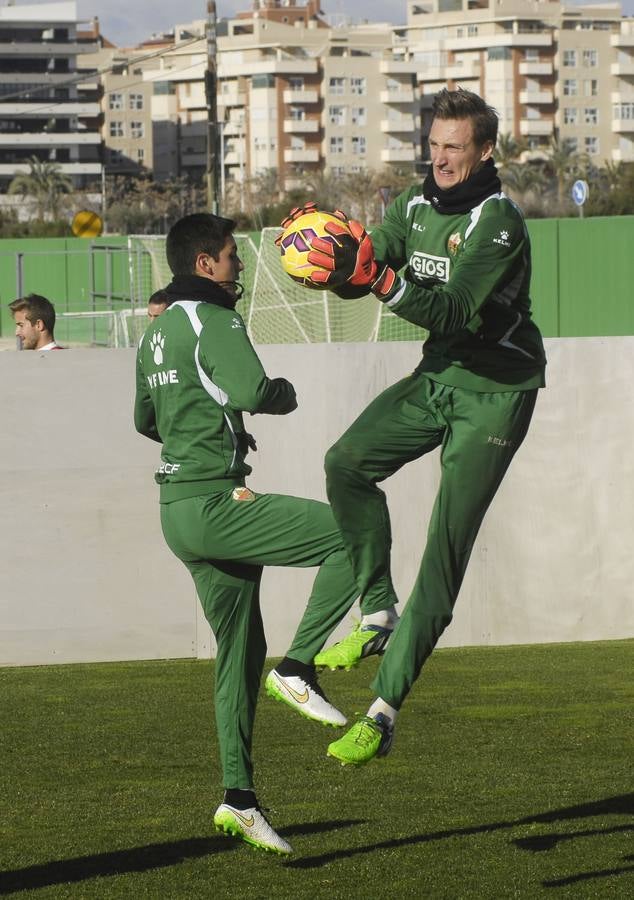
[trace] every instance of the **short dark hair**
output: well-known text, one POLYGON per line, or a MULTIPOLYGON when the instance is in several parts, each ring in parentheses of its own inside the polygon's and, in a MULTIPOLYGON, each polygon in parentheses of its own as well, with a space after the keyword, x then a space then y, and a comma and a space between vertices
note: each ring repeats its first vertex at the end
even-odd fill
POLYGON ((25 297, 16 299, 9 304, 9 308, 12 314, 19 311, 25 311, 26 317, 31 324, 35 324, 37 320, 41 320, 49 333, 53 335, 56 318, 55 309, 52 303, 46 298, 40 295, 35 294, 31 294, 25 297))
POLYGON ((148 305, 154 304, 159 305, 163 305, 170 306, 171 301, 167 293, 163 289, 159 289, 150 296, 148 300, 148 305))
POLYGON ((182 218, 174 224, 167 235, 166 246, 167 261, 174 276, 190 275, 195 273, 196 258, 203 252, 217 260, 235 226, 235 221, 208 213, 197 213, 182 218))
POLYGON ((480 96, 472 92, 461 88, 451 91, 445 88, 435 95, 432 107, 433 118, 444 119, 471 119, 473 126, 473 137, 477 146, 481 146, 490 140, 495 146, 498 130, 498 115, 495 109, 487 104, 480 96))

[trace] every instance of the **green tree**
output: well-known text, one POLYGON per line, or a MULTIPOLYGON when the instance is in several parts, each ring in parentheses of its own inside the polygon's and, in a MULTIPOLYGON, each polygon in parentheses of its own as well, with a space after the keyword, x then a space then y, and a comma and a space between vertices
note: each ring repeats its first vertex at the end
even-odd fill
POLYGON ((8 193, 26 198, 33 198, 36 207, 37 217, 42 220, 46 219, 57 220, 61 217, 62 201, 65 195, 71 193, 73 188, 71 179, 61 171, 60 165, 54 163, 41 161, 34 156, 28 159, 29 171, 17 174, 9 184, 8 193))
POLYGON ((546 170, 556 179, 557 191, 557 200, 561 211, 567 193, 573 182, 580 174, 587 162, 585 155, 578 153, 571 141, 564 139, 552 138, 546 153, 546 170))

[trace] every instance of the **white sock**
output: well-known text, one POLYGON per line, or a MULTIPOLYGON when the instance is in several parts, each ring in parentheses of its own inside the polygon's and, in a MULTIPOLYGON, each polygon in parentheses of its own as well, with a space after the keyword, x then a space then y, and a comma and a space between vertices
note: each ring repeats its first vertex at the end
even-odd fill
POLYGON ((398 711, 392 707, 380 698, 377 698, 370 707, 367 713, 368 717, 372 718, 379 713, 381 713, 391 720, 392 724, 394 724, 398 711))
POLYGON ((370 625, 393 629, 400 618, 399 617, 393 604, 391 607, 374 613, 362 616, 361 622, 361 626, 370 625))

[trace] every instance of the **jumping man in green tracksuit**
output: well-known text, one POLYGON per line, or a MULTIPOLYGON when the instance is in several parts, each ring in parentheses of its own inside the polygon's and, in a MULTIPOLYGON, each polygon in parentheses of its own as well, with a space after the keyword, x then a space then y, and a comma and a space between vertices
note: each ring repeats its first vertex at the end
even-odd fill
POLYGON ((397 713, 449 621, 479 527, 513 457, 527 433, 538 389, 544 385, 545 356, 539 330, 531 320, 529 290, 531 267, 529 238, 520 210, 503 195, 492 157, 497 135, 497 114, 470 91, 442 91, 436 96, 429 140, 432 168, 424 183, 399 195, 370 239, 360 224, 347 221, 330 229, 335 241, 316 239, 308 260, 324 267, 312 279, 332 285, 342 298, 372 293, 397 315, 430 331, 418 369, 377 397, 326 455, 327 493, 351 559, 362 601, 375 600, 389 606, 395 601, 390 571, 390 522, 385 497, 377 484, 411 461, 440 446, 441 479, 418 577, 398 624, 364 619, 346 639, 316 656, 316 665, 348 668, 388 644, 372 687, 376 698, 365 715, 327 751, 344 764, 362 764, 389 751, 397 713))
MULTIPOLYGON (((284 854, 291 852, 289 844, 274 831, 259 808, 253 786, 251 747, 256 700, 266 652, 259 602, 259 587, 263 565, 320 566, 299 634, 283 662, 267 676, 267 691, 311 719, 335 726, 345 725, 346 719, 325 697, 317 684, 313 659, 359 595, 338 528, 328 504, 288 496, 253 493, 244 483, 251 470, 244 457, 256 444, 244 427, 243 412, 285 415, 297 407, 294 387, 283 378, 268 379, 246 333, 242 318, 235 312, 242 266, 232 234, 233 221, 201 213, 178 221, 167 236, 167 258, 175 280, 165 289, 171 305, 151 323, 140 343, 137 356, 135 423, 137 431, 162 444, 161 463, 155 477, 160 486, 161 521, 166 543, 192 574, 200 600, 217 641, 215 708, 225 796, 213 819, 217 827, 261 848, 284 854)), ((383 604, 368 605, 370 613, 383 604)))

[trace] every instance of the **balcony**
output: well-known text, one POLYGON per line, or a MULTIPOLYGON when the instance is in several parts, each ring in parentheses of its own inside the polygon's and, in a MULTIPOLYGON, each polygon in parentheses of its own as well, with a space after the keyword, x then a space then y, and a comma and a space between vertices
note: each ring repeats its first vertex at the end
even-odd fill
POLYGON ((634 76, 634 58, 625 62, 612 63, 610 69, 612 75, 621 77, 634 76))
POLYGON ((53 146, 86 145, 102 143, 99 132, 76 132, 54 133, 40 132, 38 133, 0 133, 0 146, 15 146, 30 147, 53 146))
POLYGON ((534 61, 525 61, 519 63, 519 74, 529 76, 548 76, 553 74, 553 66, 552 62, 534 61))
POLYGON ((80 103, 69 101, 34 103, 2 103, 0 97, 0 117, 20 116, 22 118, 56 118, 68 116, 97 117, 101 111, 99 103, 80 103))
POLYGON ((393 148, 385 149, 381 150, 381 161, 387 163, 410 162, 414 162, 416 159, 416 151, 414 147, 410 146, 411 147, 393 148))
POLYGON ((303 149, 284 149, 284 161, 288 163, 317 163, 319 160, 319 151, 316 149, 303 149))
POLYGON ((384 90, 380 92, 379 97, 381 103, 386 104, 400 104, 413 103, 415 98, 414 89, 405 87, 397 90, 384 90))
POLYGON ((414 116, 402 116, 397 118, 390 118, 381 120, 380 127, 382 132, 387 133, 395 133, 410 132, 415 130, 416 124, 414 116))
POLYGON ((551 119, 520 119, 520 135, 525 136, 533 135, 536 136, 549 136, 553 134, 554 126, 554 121, 551 119))
POLYGON ((381 60, 379 72, 387 75, 408 74, 412 75, 416 73, 418 64, 414 61, 396 60, 381 60))
POLYGON ((519 100, 520 104, 529 105, 548 105, 554 102, 553 92, 549 90, 545 91, 520 91, 519 96, 519 100))
POLYGON ((217 106, 230 107, 241 107, 245 105, 246 101, 246 92, 237 90, 233 91, 222 91, 218 94, 217 101, 217 106))
POLYGON ((316 104, 319 100, 319 95, 317 91, 308 89, 302 90, 289 90, 283 90, 283 100, 284 104, 316 104))
POLYGON ((96 42, 87 43, 69 42, 0 42, 0 57, 35 57, 39 56, 50 57, 66 57, 81 54, 88 54, 97 52, 99 48, 96 42))
POLYGON ((320 128, 320 121, 317 119, 285 119, 283 125, 283 129, 285 133, 317 133, 320 128))
POLYGON ((224 164, 227 166, 243 166, 245 158, 243 153, 242 154, 237 151, 229 151, 224 154, 224 164))
POLYGON ((634 48, 634 32, 630 33, 622 33, 611 35, 611 45, 615 47, 627 47, 634 48))
POLYGON ((245 134, 245 126, 244 122, 238 122, 229 121, 221 123, 222 133, 228 137, 232 137, 245 134))
POLYGON ((634 119, 612 119, 612 128, 613 132, 620 133, 629 133, 634 132, 634 119))
POLYGON ((485 33, 481 35, 461 38, 446 38, 440 42, 441 48, 446 50, 461 51, 483 49, 494 47, 552 47, 553 39, 551 33, 531 33, 485 33))
MULTIPOLYGON (((58 163, 56 164, 61 172, 68 175, 100 175, 102 171, 102 164, 97 162, 89 163, 70 162, 68 163, 58 163)), ((29 165, 25 163, 12 163, 10 164, 0 164, 0 176, 13 176, 19 173, 28 173, 30 169, 29 165)))
POLYGON ((295 74, 299 75, 316 74, 318 70, 318 61, 314 59, 290 59, 270 59, 258 61, 249 60, 244 62, 236 63, 221 62, 218 69, 218 75, 220 79, 233 78, 240 76, 251 76, 261 74, 295 74))

